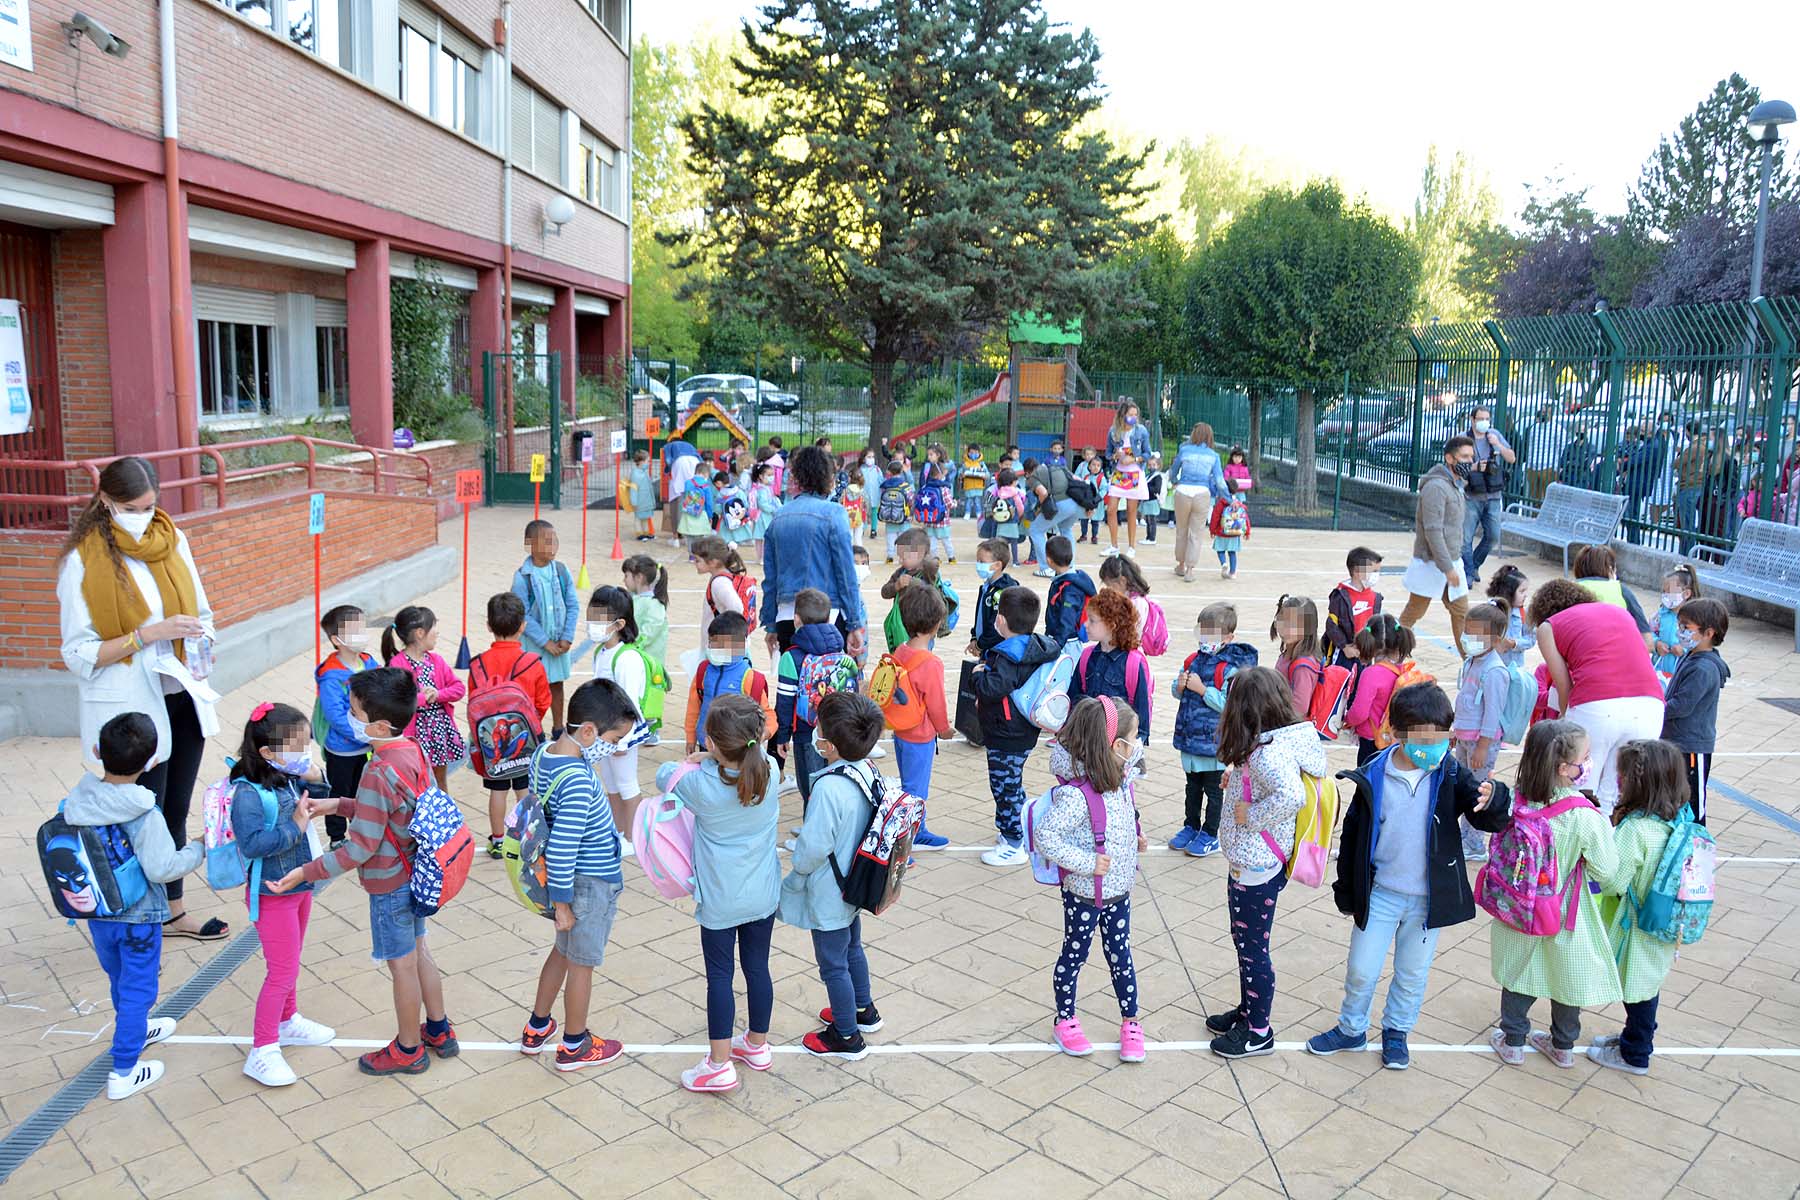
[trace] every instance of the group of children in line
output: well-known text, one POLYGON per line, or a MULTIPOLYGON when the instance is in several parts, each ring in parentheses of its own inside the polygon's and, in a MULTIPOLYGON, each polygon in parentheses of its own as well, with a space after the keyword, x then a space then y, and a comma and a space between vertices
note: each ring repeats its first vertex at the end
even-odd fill
MULTIPOLYGON (((1358 547, 1326 606, 1284 595, 1273 614, 1274 667, 1261 667, 1231 604, 1206 605, 1170 691, 1178 706, 1172 738, 1187 780, 1184 825, 1168 845, 1193 857, 1226 855, 1228 916, 1241 979, 1238 1005, 1206 1019, 1214 1052, 1230 1059, 1273 1052, 1271 928, 1296 855, 1299 824, 1328 773, 1321 732, 1354 731, 1359 746, 1332 893, 1353 921, 1339 1024, 1307 1043, 1318 1054, 1364 1046, 1373 991, 1391 944, 1395 961, 1382 1028, 1383 1064, 1404 1069, 1439 930, 1475 915, 1465 866, 1524 812, 1543 812, 1563 880, 1579 871, 1598 891, 1571 885, 1571 924, 1549 937, 1495 924, 1491 956, 1502 993, 1494 1049, 1515 1065, 1527 1043, 1568 1067, 1583 1006, 1626 1001, 1626 1033, 1589 1050, 1602 1065, 1643 1073, 1653 1043, 1657 995, 1674 951, 1633 919, 1689 804, 1692 755, 1710 755, 1727 620, 1684 567, 1666 582, 1655 653, 1670 656, 1670 741, 1635 743, 1621 755, 1622 799, 1611 826, 1575 790, 1586 773, 1586 736, 1569 721, 1531 724, 1514 790, 1493 782, 1509 668, 1523 663, 1525 576, 1506 566, 1467 620, 1455 703, 1413 660, 1414 634, 1381 610, 1378 554, 1358 547), (1551 1033, 1530 1033, 1530 1005, 1552 1000, 1551 1033), (1600 894, 1626 900, 1604 913, 1600 894)), ((756 600, 733 538, 697 533, 689 548, 702 579, 706 650, 688 695, 684 758, 657 771, 657 791, 677 795, 695 815, 694 886, 707 978, 709 1052, 682 1080, 693 1091, 724 1091, 771 1065, 769 944, 775 917, 810 931, 829 1004, 803 1044, 811 1053, 859 1059, 882 1021, 872 999, 859 912, 841 893, 879 785, 871 762, 884 729, 892 730, 901 787, 928 808, 937 743, 960 732, 985 750, 997 832, 987 865, 1048 864, 1063 891, 1064 945, 1053 973, 1054 1039, 1070 1055, 1093 1052, 1075 1013, 1076 978, 1098 931, 1121 1011, 1120 1058, 1140 1062, 1146 1052, 1129 941, 1130 893, 1144 838, 1132 783, 1143 774, 1155 693, 1149 658, 1166 651, 1166 622, 1140 566, 1124 555, 1104 559, 1097 584, 1074 566, 1070 538, 1048 538, 1045 598, 1010 577, 1017 541, 1000 534, 976 547, 977 592, 954 724, 935 642, 956 628, 959 598, 939 573, 929 529, 895 532, 887 644, 866 689, 822 591, 801 590, 773 689, 747 656, 756 600), (1055 784, 1027 838, 1024 766, 1048 729, 1055 784), (805 812, 785 879, 776 858, 782 776, 797 777, 805 812), (1065 658, 1066 715, 1049 726, 1025 698, 1035 677, 1065 658), (748 1029, 735 1032, 734 961, 749 989, 748 1029)), ((485 606, 493 643, 471 661, 466 684, 439 654, 432 611, 408 605, 381 632, 381 659, 369 655, 365 614, 340 605, 321 620, 332 651, 317 668, 318 701, 311 718, 281 703, 255 707, 227 779, 236 849, 254 868, 246 894, 267 961, 245 1073, 271 1087, 295 1082, 281 1047, 328 1043, 335 1033, 297 1013, 296 983, 315 884, 354 870, 368 895, 372 952, 390 971, 397 1023, 392 1041, 358 1061, 367 1074, 418 1073, 459 1050, 410 880, 415 870, 411 817, 453 764, 470 757, 488 789, 490 857, 510 853, 515 805, 533 798, 549 816, 542 885, 556 934, 520 1038, 527 1055, 551 1050, 558 994, 565 1005, 554 1065, 572 1071, 616 1058, 621 1045, 588 1029, 593 969, 603 963, 639 797, 637 747, 657 741, 667 689, 668 571, 642 554, 581 604, 549 523, 535 520, 513 586, 485 606), (581 632, 594 678, 565 696, 581 632), (454 707, 467 700, 470 738, 458 731, 454 707), (310 838, 322 814, 329 845, 310 838)), ((92 926, 120 1017, 108 1094, 120 1099, 154 1082, 162 1068, 139 1055, 174 1026, 147 1020, 154 989, 159 883, 197 868, 200 855, 160 844, 150 793, 134 783, 156 746, 148 718, 127 714, 101 730, 102 780, 84 779, 66 806, 70 825, 121 826, 150 885, 141 902, 92 926)), ((914 847, 946 845, 921 819, 914 847)))

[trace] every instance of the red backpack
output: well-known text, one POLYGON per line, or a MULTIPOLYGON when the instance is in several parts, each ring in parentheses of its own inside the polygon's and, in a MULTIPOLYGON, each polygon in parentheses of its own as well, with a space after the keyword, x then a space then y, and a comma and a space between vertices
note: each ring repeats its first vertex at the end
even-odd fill
POLYGON ((486 779, 509 780, 526 775, 533 754, 544 740, 540 716, 534 702, 517 680, 527 670, 539 663, 538 655, 526 653, 517 657, 507 678, 497 680, 489 675, 482 656, 476 656, 470 664, 470 697, 467 704, 472 767, 486 779))
POLYGON ((1312 694, 1308 717, 1322 736, 1334 741, 1347 724, 1346 718, 1354 692, 1356 669, 1334 664, 1324 668, 1312 694))
POLYGON ((748 573, 732 573, 729 578, 743 606, 745 619, 748 626, 748 632, 753 633, 757 627, 758 596, 756 583, 748 573))

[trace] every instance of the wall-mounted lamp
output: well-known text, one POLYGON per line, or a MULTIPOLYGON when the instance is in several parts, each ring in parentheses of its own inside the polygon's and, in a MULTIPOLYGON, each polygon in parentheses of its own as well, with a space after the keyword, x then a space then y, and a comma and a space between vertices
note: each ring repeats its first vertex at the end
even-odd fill
POLYGON ((542 230, 544 236, 560 235, 562 226, 572 220, 575 214, 575 206, 567 195, 558 194, 549 199, 543 206, 543 214, 545 221, 542 230))
POLYGON ((83 35, 87 36, 102 53, 122 59, 127 56, 130 46, 128 42, 114 34, 99 22, 84 13, 77 12, 66 22, 60 24, 71 46, 76 46, 83 35))

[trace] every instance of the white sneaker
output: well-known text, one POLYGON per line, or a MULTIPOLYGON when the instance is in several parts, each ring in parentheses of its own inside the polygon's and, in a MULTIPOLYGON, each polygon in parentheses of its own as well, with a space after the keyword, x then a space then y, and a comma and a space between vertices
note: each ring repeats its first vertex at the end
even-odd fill
POLYGON ((730 1056, 735 1062, 741 1062, 755 1071, 766 1071, 771 1068, 773 1059, 772 1049, 767 1041, 757 1046, 752 1046, 748 1043, 746 1034, 734 1035, 731 1043, 730 1056))
POLYGON ((1126 548, 1124 552, 1127 557, 1134 559, 1136 558, 1136 550, 1134 546, 1126 548))
POLYGON ((1117 547, 1110 546, 1102 547, 1100 557, 1104 558, 1118 555, 1119 551, 1117 547))
POLYGON ((1001 841, 981 855, 981 861, 985 864, 992 866, 1009 867, 1023 865, 1029 861, 1029 855, 1020 847, 1001 841))
POLYGON ((797 776, 789 774, 782 777, 778 791, 778 794, 785 794, 789 792, 798 791, 799 787, 797 776))
POLYGON ((268 1087, 282 1087, 297 1083, 297 1077, 285 1061, 279 1044, 252 1047, 245 1063, 243 1073, 254 1080, 268 1087))
POLYGON ((874 759, 883 758, 887 756, 888 751, 877 742, 871 749, 867 757, 874 759))
POLYGON ((723 1064, 712 1063, 708 1054, 699 1063, 683 1072, 681 1078, 683 1088, 695 1092, 720 1092, 733 1090, 740 1084, 734 1064, 729 1060, 723 1064))
POLYGON ((109 1100, 122 1100, 153 1085, 164 1074, 164 1065, 158 1060, 140 1060, 129 1074, 109 1073, 107 1083, 107 1093, 109 1100))
POLYGON ((319 1046, 329 1044, 335 1037, 335 1030, 297 1014, 281 1023, 278 1032, 279 1045, 319 1046))
POLYGON ((630 840, 621 835, 619 839, 620 855, 622 859, 634 857, 634 849, 630 840))
POLYGON ((1221 564, 1220 571, 1220 575, 1222 579, 1228 579, 1232 578, 1233 574, 1228 564, 1221 564))
POLYGON ((159 1043, 164 1041, 175 1033, 177 1028, 176 1018, 164 1017, 148 1019, 145 1044, 149 1045, 159 1043))

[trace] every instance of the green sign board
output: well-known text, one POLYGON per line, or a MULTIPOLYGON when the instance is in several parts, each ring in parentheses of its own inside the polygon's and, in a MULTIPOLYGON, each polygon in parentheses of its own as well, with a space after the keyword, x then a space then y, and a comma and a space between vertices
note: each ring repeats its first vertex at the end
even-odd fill
POLYGON ((1009 341, 1050 345, 1078 345, 1082 343, 1081 321, 1078 315, 1063 325, 1058 325, 1048 314, 1021 312, 1012 315, 1009 322, 1009 341))

